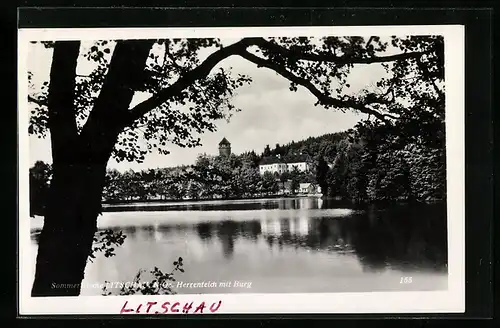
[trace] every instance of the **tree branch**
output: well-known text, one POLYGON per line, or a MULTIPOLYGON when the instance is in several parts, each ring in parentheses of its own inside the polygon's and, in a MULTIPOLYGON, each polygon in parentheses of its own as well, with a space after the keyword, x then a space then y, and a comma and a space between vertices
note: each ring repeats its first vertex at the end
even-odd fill
POLYGON ((168 101, 172 96, 177 94, 196 81, 200 79, 205 78, 216 65, 223 60, 244 50, 252 44, 252 39, 245 38, 225 48, 223 48, 211 54, 198 66, 190 71, 186 72, 173 84, 130 109, 122 123, 123 127, 128 126, 148 112, 168 101))
POLYGON ((254 44, 268 49, 269 50, 279 53, 286 57, 310 61, 320 61, 334 63, 340 66, 348 64, 366 64, 388 62, 413 58, 418 58, 424 54, 433 52, 435 50, 423 52, 410 52, 378 57, 374 56, 365 58, 359 57, 358 58, 350 56, 339 56, 329 53, 323 53, 319 54, 315 53, 305 53, 299 50, 294 50, 288 49, 277 44, 266 40, 263 38, 254 38, 253 41, 254 44))
POLYGON ((265 67, 275 71, 275 72, 292 82, 304 87, 312 93, 318 100, 320 104, 327 106, 350 108, 358 110, 364 113, 373 115, 383 121, 388 122, 388 118, 397 118, 390 115, 384 114, 366 107, 367 104, 357 102, 353 100, 343 100, 331 97, 325 94, 315 87, 309 80, 299 77, 288 71, 283 67, 277 65, 267 60, 261 58, 245 51, 239 54, 242 57, 254 63, 259 67, 265 67))
MULTIPOLYGON (((173 96, 178 94, 197 80, 205 78, 216 65, 223 60, 233 55, 240 55, 248 60, 252 59, 259 61, 264 59, 254 56, 245 50, 250 46, 255 45, 276 52, 286 57, 306 60, 311 61, 337 63, 339 66, 347 64, 365 64, 387 62, 419 57, 427 52, 410 52, 387 56, 363 58, 358 58, 347 56, 338 56, 329 53, 320 54, 306 53, 296 50, 292 50, 288 49, 259 37, 260 38, 245 38, 227 47, 224 47, 208 56, 200 65, 190 71, 184 72, 180 78, 173 84, 130 109, 123 119, 121 123, 122 128, 130 126, 138 119, 150 111, 166 102, 173 96)), ((338 103, 338 107, 351 107, 365 112, 370 110, 359 104, 351 101, 350 105, 337 99, 332 98, 325 103, 338 103)), ((286 78, 298 79, 299 78, 280 67, 273 65, 270 69, 276 70, 281 70, 282 75, 286 78)), ((381 119, 387 119, 387 116, 377 112, 371 113, 381 119)), ((307 80, 301 80, 303 86, 309 85, 313 87, 307 80)), ((317 98, 325 100, 325 94, 317 98)), ((315 92, 321 92, 317 88, 315 92)))

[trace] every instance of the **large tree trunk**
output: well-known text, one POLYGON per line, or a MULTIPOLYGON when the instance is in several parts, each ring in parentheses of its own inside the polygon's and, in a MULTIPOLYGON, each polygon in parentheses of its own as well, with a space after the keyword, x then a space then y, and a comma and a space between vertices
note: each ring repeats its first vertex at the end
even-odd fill
POLYGON ((46 210, 44 225, 39 241, 35 278, 32 291, 32 296, 77 296, 80 292, 80 285, 84 277, 84 273, 88 257, 91 251, 94 236, 97 226, 97 219, 101 206, 101 198, 105 175, 106 163, 78 164, 54 163, 53 172, 53 177, 50 188, 50 195, 46 210))
POLYGON ((53 174, 43 228, 40 236, 35 275, 31 296, 76 296, 80 294, 80 286, 83 279, 88 257, 91 251, 94 237, 97 227, 97 218, 101 208, 101 200, 106 174, 106 167, 119 133, 124 128, 120 119, 127 114, 128 108, 134 94, 134 86, 144 81, 144 64, 154 41, 144 40, 129 40, 117 42, 103 86, 85 125, 79 134, 76 128, 74 101, 75 79, 76 64, 79 52, 79 42, 55 42, 51 71, 48 102, 49 112, 49 123, 52 144, 53 174))

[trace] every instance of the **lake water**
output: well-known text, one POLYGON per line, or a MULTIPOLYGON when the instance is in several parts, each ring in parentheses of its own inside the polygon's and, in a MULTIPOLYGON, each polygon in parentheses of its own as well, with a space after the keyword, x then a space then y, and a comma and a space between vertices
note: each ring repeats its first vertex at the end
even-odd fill
MULTIPOLYGON (((164 272, 171 272, 173 262, 179 257, 183 258, 185 273, 176 272, 177 283, 211 283, 217 287, 189 288, 174 284, 174 289, 178 294, 207 293, 366 292, 371 291, 421 291, 447 289, 447 244, 446 213, 444 205, 403 206, 382 210, 372 207, 364 209, 353 209, 349 204, 315 197, 295 198, 230 201, 189 202, 170 204, 136 204, 107 207, 97 223, 100 229, 122 230, 127 236, 123 245, 116 249, 116 256, 106 259, 101 252, 87 267, 82 295, 100 295, 101 289, 89 287, 95 283, 132 281, 139 269, 151 270, 156 266, 164 272), (411 277, 411 283, 400 283, 403 277, 411 277)), ((35 263, 40 222, 32 218, 32 263, 35 263)))

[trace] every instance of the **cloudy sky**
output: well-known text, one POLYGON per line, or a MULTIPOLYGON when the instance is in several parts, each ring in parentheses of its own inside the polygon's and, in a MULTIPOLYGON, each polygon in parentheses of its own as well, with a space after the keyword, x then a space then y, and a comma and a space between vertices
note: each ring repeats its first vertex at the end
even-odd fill
MULTIPOLYGON (((243 110, 235 114, 229 122, 222 120, 217 123, 218 131, 213 133, 207 132, 202 137, 202 146, 192 149, 183 149, 174 145, 170 146, 170 155, 149 154, 143 163, 120 163, 110 160, 109 167, 123 171, 129 169, 138 170, 150 168, 174 166, 182 164, 192 164, 200 153, 217 154, 219 140, 225 137, 231 142, 233 152, 237 154, 251 149, 260 153, 266 145, 284 144, 294 140, 345 130, 351 127, 364 116, 350 112, 343 113, 314 106, 315 97, 301 87, 297 92, 288 91, 289 82, 272 71, 265 68, 259 68, 239 57, 230 57, 223 64, 232 66, 234 73, 242 73, 250 75, 254 82, 238 89, 238 93, 233 99, 233 104, 243 110)), ((46 80, 50 69, 51 52, 38 45, 32 45, 28 58, 28 68, 39 81, 46 80)), ((377 64, 359 65, 352 71, 348 81, 353 90, 360 89, 378 80, 383 75, 383 69, 377 64)), ((40 139, 30 135, 30 165, 39 160, 51 163, 50 143, 49 139, 40 139)))

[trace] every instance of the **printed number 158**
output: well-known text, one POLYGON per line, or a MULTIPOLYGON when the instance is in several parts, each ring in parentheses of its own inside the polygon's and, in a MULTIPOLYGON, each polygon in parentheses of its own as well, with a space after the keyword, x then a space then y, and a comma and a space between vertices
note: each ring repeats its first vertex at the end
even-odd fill
POLYGON ((400 284, 408 284, 412 283, 412 277, 401 277, 400 282, 400 284))

